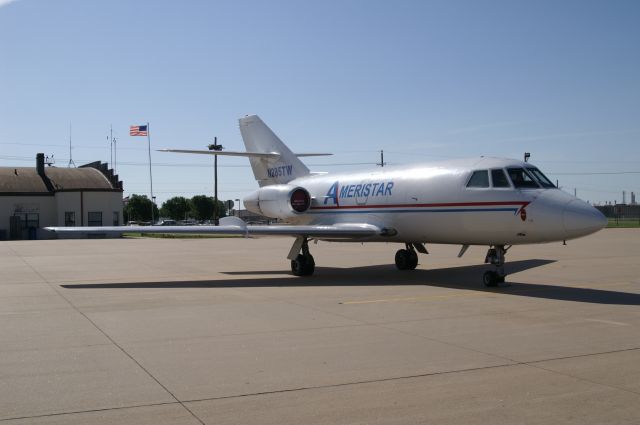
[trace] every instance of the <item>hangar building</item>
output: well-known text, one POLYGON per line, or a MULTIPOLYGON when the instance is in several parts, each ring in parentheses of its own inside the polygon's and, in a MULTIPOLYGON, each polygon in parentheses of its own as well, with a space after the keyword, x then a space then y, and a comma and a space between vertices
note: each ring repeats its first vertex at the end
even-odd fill
POLYGON ((0 167, 0 239, 47 239, 55 236, 41 228, 49 226, 103 226, 122 225, 123 198, 123 184, 107 165, 98 161, 75 168, 67 168, 45 167, 44 154, 38 153, 36 157, 36 167, 0 167))

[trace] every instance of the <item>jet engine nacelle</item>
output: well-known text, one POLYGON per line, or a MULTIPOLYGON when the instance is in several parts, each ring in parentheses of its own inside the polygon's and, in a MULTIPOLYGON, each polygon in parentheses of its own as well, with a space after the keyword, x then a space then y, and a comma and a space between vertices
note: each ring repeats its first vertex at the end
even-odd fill
POLYGON ((311 198, 309 192, 302 187, 283 184, 285 185, 272 185, 263 187, 243 199, 246 210, 272 218, 288 218, 293 217, 305 212, 309 209, 311 202, 311 198))

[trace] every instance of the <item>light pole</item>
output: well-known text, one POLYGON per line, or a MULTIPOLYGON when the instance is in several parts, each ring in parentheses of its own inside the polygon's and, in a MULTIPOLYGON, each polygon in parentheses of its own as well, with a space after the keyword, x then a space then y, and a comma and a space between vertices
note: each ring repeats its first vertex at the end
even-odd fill
MULTIPOLYGON (((217 159, 218 155, 214 155, 214 223, 216 226, 219 225, 218 212, 218 197, 217 174, 217 159)), ((217 151, 221 151, 224 146, 217 144, 217 137, 214 137, 214 144, 209 144, 208 147, 209 150, 217 151)))

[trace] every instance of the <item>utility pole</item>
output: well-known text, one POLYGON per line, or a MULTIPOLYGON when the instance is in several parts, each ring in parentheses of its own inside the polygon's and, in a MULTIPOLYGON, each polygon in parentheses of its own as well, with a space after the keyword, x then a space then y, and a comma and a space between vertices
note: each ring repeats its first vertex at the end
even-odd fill
POLYGON ((380 150, 380 163, 375 164, 378 165, 382 167, 386 164, 384 161, 384 154, 383 150, 380 150))
MULTIPOLYGON (((214 155, 214 218, 214 223, 216 226, 219 225, 218 208, 218 188, 217 165, 217 159, 218 155, 214 155)), ((223 148, 223 146, 217 143, 217 137, 214 137, 214 144, 208 145, 208 149, 214 151, 221 151, 223 148)))

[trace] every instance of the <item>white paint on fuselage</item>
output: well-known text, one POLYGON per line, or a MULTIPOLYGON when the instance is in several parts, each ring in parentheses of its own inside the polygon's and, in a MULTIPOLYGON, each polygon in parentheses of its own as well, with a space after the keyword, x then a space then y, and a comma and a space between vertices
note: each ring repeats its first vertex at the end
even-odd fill
POLYGON ((291 224, 365 223, 396 230, 397 235, 373 238, 369 241, 421 242, 455 244, 504 245, 559 241, 583 236, 603 228, 606 221, 600 212, 586 203, 558 189, 467 188, 466 184, 473 171, 531 165, 513 159, 491 158, 472 158, 405 167, 387 167, 349 173, 310 175, 292 180, 288 184, 305 188, 312 197, 311 207, 307 212, 288 219, 291 224), (338 184, 337 200, 330 189, 338 184))

